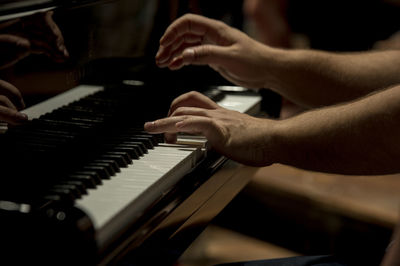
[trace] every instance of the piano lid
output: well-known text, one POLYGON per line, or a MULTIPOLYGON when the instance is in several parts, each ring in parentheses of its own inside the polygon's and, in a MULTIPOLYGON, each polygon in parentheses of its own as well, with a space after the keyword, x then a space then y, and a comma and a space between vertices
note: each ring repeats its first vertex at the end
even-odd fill
POLYGON ((106 1, 114 1, 112 0, 0 0, 0 20, 5 20, 11 17, 20 17, 29 15, 36 12, 51 9, 63 7, 64 8, 74 8, 106 1))
POLYGON ((208 13, 216 16, 216 10, 225 10, 220 7, 232 8, 223 1, 215 6, 211 1, 201 1, 202 11, 192 7, 195 1, 182 0, 36 0, 0 0, 0 74, 0 78, 12 84, 20 90, 28 107, 29 106, 82 84, 106 85, 113 84, 126 80, 139 80, 157 84, 158 89, 171 90, 171 94, 180 94, 183 90, 176 91, 176 87, 185 87, 185 90, 198 89, 207 85, 226 84, 226 81, 207 67, 188 67, 179 71, 172 71, 157 68, 154 61, 160 38, 168 25, 179 16, 188 11, 208 13), (30 42, 31 51, 26 51, 15 60, 9 59, 17 53, 13 48, 1 43, 1 38, 5 35, 15 35, 30 42), (203 9, 207 2, 209 7, 214 6, 214 8, 203 9))
POLYGON ((145 67, 154 65, 154 57, 162 32, 169 23, 168 18, 168 5, 159 0, 103 0, 99 1, 89 0, 34 0, 18 1, 0 0, 0 78, 9 82, 20 90, 25 99, 31 96, 53 96, 83 83, 105 84, 119 79, 131 79, 130 73, 137 73, 145 67), (31 51, 16 49, 7 44, 1 44, 1 36, 12 35, 30 42, 31 51))

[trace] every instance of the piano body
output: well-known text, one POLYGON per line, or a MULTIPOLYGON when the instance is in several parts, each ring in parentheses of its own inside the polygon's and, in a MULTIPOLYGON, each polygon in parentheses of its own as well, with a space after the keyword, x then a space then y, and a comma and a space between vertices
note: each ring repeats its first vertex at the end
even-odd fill
POLYGON ((262 98, 248 91, 225 93, 227 87, 207 87, 219 80, 202 68, 192 68, 174 73, 156 68, 153 62, 158 37, 169 23, 171 12, 168 1, 131 0, 97 1, 84 0, 12 1, 0 1, 1 22, 17 19, 38 12, 54 12, 53 18, 63 34, 71 58, 61 63, 55 63, 43 55, 34 55, 23 60, 4 72, 2 77, 22 90, 25 96, 43 95, 24 111, 31 120, 23 125, 9 128, 0 135, 0 177, 0 222, 1 262, 50 264, 55 265, 142 265, 171 265, 207 225, 248 182, 254 169, 237 164, 214 152, 203 138, 194 136, 182 136, 178 145, 163 144, 162 136, 150 135, 143 131, 143 123, 166 115, 171 99, 183 92, 194 89, 201 91, 228 107, 244 112, 257 113, 262 98))

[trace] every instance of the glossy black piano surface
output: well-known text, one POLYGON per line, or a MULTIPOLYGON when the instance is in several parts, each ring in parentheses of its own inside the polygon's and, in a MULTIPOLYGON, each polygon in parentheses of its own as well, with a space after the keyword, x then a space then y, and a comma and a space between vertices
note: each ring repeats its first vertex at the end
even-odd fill
POLYGON ((1 78, 11 83, 21 90, 28 107, 82 84, 100 85, 103 89, 88 96, 53 110, 20 126, 11 127, 0 136, 1 155, 0 188, 0 226, 1 260, 8 261, 58 265, 120 264, 128 262, 134 265, 171 265, 207 224, 236 194, 247 183, 246 178, 234 178, 234 171, 228 170, 226 175, 218 174, 223 166, 233 170, 233 163, 210 151, 196 163, 195 167, 162 193, 138 215, 124 222, 124 228, 114 229, 117 233, 99 244, 97 228, 86 212, 75 203, 108 180, 118 177, 119 172, 145 155, 147 151, 163 142, 162 136, 151 136, 142 131, 143 123, 165 115, 171 101, 176 95, 194 89, 206 92, 209 85, 223 84, 221 78, 206 68, 192 67, 176 72, 157 69, 154 64, 154 57, 161 34, 174 18, 187 10, 187 1, 126 0, 106 1, 82 0, 14 1, 0 1, 0 24, 11 27, 0 27, 0 34, 17 34, 30 37, 38 27, 39 36, 43 28, 43 18, 48 12, 52 13, 51 19, 60 30, 68 53, 55 58, 44 54, 32 54, 15 63, 0 69, 1 78))

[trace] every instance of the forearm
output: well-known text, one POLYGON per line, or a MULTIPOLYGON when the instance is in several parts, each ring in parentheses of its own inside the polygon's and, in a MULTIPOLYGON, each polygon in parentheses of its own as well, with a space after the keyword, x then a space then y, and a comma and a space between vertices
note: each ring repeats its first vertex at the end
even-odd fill
POLYGON ((387 51, 356 53, 333 53, 311 50, 286 50, 266 48, 265 59, 267 63, 266 69, 267 73, 266 87, 273 89, 287 98, 300 105, 307 107, 312 107, 325 106, 346 101, 353 100, 377 90, 396 84, 400 84, 400 51, 387 51))
POLYGON ((266 152, 266 156, 271 152, 277 162, 290 165, 305 169, 334 173, 351 174, 381 174, 400 172, 400 85, 366 97, 360 100, 345 104, 314 110, 286 120, 278 121, 274 129, 274 142, 273 149, 266 152))

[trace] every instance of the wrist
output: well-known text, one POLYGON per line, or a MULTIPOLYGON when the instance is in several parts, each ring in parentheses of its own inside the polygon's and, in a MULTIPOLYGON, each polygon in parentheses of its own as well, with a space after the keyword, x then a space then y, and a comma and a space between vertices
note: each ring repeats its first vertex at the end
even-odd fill
POLYGON ((260 54, 260 59, 263 65, 263 68, 262 66, 264 81, 263 80, 264 88, 273 89, 278 89, 281 85, 282 79, 287 71, 288 68, 286 63, 290 62, 287 51, 281 49, 270 47, 266 45, 263 45, 262 50, 260 54))
POLYGON ((284 133, 286 125, 285 125, 279 120, 271 120, 267 119, 263 129, 264 130, 260 130, 261 135, 262 139, 258 148, 260 148, 262 152, 262 165, 270 165, 276 163, 282 163, 287 161, 287 154, 285 151, 287 144, 285 141, 285 135, 284 133))

